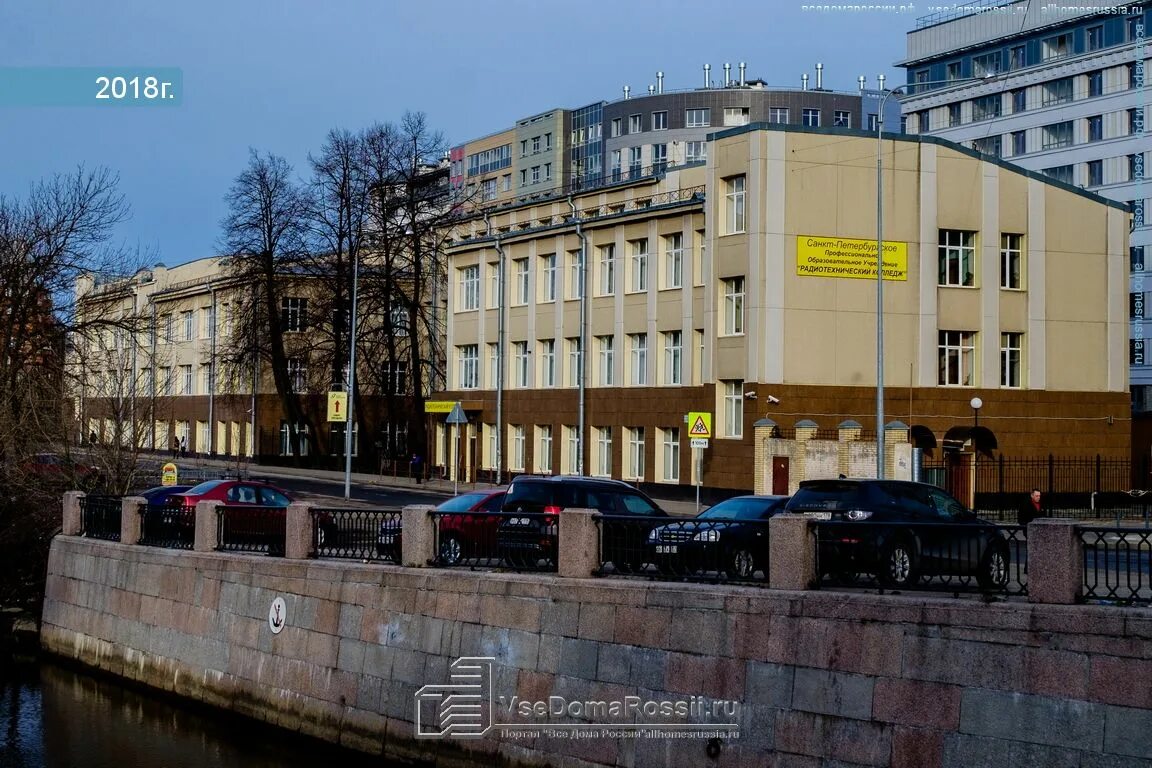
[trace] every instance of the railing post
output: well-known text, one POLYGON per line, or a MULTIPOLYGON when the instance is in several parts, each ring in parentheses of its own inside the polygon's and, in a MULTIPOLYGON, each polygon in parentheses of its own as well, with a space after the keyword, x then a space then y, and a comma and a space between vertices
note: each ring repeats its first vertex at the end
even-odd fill
POLYGON ((1028 524, 1026 533, 1029 601, 1035 603, 1058 604, 1072 604, 1077 602, 1083 591, 1083 547, 1079 533, 1078 521, 1058 519, 1040 519, 1028 524))
POLYGON ((769 564, 768 577, 769 587, 774 589, 805 590, 812 588, 817 579, 816 566, 816 541, 815 530, 810 525, 811 521, 806 516, 791 514, 778 514, 769 519, 769 564))
POLYGON ((1054 491, 1054 456, 1050 453, 1048 457, 1048 487, 1047 492, 1050 496, 1054 491))
POLYGON ((120 539, 121 544, 135 545, 140 543, 142 532, 142 515, 147 505, 147 500, 142 497, 124 497, 121 501, 121 516, 120 539))
POLYGON ((201 501, 196 504, 195 517, 194 551, 201 552, 210 552, 215 551, 218 543, 218 508, 223 505, 218 501, 201 501))
POLYGON ((429 514, 435 507, 428 505, 409 505, 402 508, 401 528, 402 532, 400 565, 408 567, 426 567, 435 558, 435 539, 432 521, 429 514))
POLYGON ((596 511, 589 509, 567 509, 559 517, 558 540, 561 544, 558 554, 558 576, 566 578, 588 578, 600 567, 601 559, 599 527, 595 524, 596 511))
POLYGON ((77 536, 83 532, 83 523, 81 507, 81 500, 87 495, 82 491, 66 491, 63 498, 63 508, 62 531, 63 535, 77 536))
POLYGON ((287 507, 285 533, 285 559, 307 559, 312 555, 313 531, 312 509, 314 505, 308 502, 293 502, 287 507))

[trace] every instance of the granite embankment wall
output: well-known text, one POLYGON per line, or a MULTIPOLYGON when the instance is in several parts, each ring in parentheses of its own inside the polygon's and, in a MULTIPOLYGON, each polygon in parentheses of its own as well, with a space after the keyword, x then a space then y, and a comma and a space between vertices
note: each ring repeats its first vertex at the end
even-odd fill
POLYGON ((45 649, 114 674, 369 752, 471 765, 510 763, 562 766, 897 766, 1079 766, 1085 768, 1152 766, 1152 611, 894 595, 854 594, 408 568, 356 563, 164 550, 61 535, 53 542, 42 631, 45 649), (414 740, 414 694, 421 685, 449 682, 451 662, 461 656, 495 656, 494 695, 590 701, 639 696, 646 700, 727 699, 739 702, 739 733, 710 758, 705 740, 610 737, 581 739, 495 730, 477 740, 414 740), (285 627, 273 635, 268 610, 278 596, 286 602, 285 627))

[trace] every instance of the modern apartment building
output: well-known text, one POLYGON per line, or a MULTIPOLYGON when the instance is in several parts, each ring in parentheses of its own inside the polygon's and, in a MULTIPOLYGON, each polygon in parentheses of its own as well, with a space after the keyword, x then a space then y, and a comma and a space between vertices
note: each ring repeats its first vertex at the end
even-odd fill
MULTIPOLYGON (((579 473, 673 485, 744 488, 753 487, 754 424, 766 418, 788 431, 807 419, 828 431, 849 420, 876 430, 876 190, 874 134, 852 129, 761 123, 711 131, 705 160, 575 193, 498 206, 463 223, 449 249, 448 388, 440 397, 462 402, 469 421, 458 446, 467 473, 579 473), (691 459, 688 412, 712 413, 712 437, 699 478, 691 459)), ((1079 453, 1086 437, 1108 455, 1128 455, 1127 320, 1120 308, 1127 289, 1128 214, 1121 205, 937 138, 885 139, 885 416, 940 445, 947 430, 972 421, 971 397, 984 399, 980 418, 1008 455, 1079 453)), ((434 460, 450 463, 450 433, 441 425, 434 460)))
POLYGON ((1147 13, 1140 4, 1083 4, 1067 2, 984 1, 921 18, 907 40, 908 97, 902 100, 908 132, 939 136, 1131 206, 1134 214, 1129 263, 1130 286, 1118 309, 1130 323, 1128 357, 1133 405, 1136 411, 1152 410, 1152 359, 1145 342, 1152 334, 1152 315, 1146 311, 1152 266, 1145 261, 1152 253, 1152 232, 1146 217, 1150 192, 1147 169, 1152 140, 1146 119, 1152 94, 1146 75, 1152 45, 1145 44, 1147 13))

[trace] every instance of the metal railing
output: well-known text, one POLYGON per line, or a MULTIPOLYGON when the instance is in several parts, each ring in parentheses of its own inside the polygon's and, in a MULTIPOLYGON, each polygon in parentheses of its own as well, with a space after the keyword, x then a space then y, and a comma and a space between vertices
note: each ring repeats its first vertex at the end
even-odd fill
POLYGON ((375 508, 371 509, 315 507, 311 509, 312 545, 317 557, 325 557, 362 560, 381 559, 398 563, 401 543, 400 530, 402 513, 399 508, 375 508))
POLYGON ((286 508, 248 505, 218 506, 217 511, 218 524, 216 549, 221 551, 252 552, 265 553, 276 556, 283 556, 285 551, 286 531, 286 508))
POLYGON ((195 537, 195 513, 193 509, 173 504, 167 505, 145 505, 140 509, 141 527, 140 544, 144 545, 175 549, 193 549, 195 537))
POLYGON ((504 564, 497 536, 502 522, 512 517, 522 518, 526 516, 497 512, 447 512, 433 511, 430 515, 435 537, 435 564, 444 567, 498 567, 504 564))
POLYGON ((1149 556, 1152 545, 1152 531, 1147 528, 1083 526, 1078 529, 1083 552, 1083 599, 1132 604, 1152 604, 1152 577, 1149 566, 1149 556))
MULTIPOLYGON (((767 585, 769 561, 769 520, 745 520, 716 518, 663 521, 654 528, 645 520, 643 561, 656 570, 654 574, 644 573, 662 578, 739 582, 767 585)), ((605 548, 628 524, 622 520, 609 520, 601 529, 605 548)), ((621 550, 630 543, 626 540, 615 542, 621 550)))
POLYGON ((81 535, 111 541, 120 541, 121 535, 121 519, 122 501, 120 497, 110 496, 86 495, 79 499, 81 514, 81 535))
POLYGON ((559 537, 558 515, 554 514, 538 513, 516 513, 501 516, 496 532, 497 555, 502 561, 504 567, 519 571, 555 571, 558 565, 559 537))

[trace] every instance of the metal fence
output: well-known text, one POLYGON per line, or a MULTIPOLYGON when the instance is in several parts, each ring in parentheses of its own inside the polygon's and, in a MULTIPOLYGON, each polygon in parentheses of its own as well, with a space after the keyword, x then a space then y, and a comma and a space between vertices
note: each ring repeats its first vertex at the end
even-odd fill
POLYGON ((173 549, 193 549, 195 537, 195 512, 192 508, 174 505, 146 505, 141 508, 141 531, 140 544, 173 549))
POLYGON ((313 548, 318 557, 326 557, 363 560, 382 559, 398 563, 401 544, 401 510, 397 508, 377 508, 369 509, 316 507, 311 510, 311 523, 313 548))
POLYGON ((111 541, 120 541, 121 535, 121 520, 122 498, 114 496, 87 495, 80 497, 79 502, 81 514, 81 535, 111 541))
POLYGON ((495 512, 433 512, 431 516, 435 538, 436 565, 447 567, 464 566, 473 568, 482 567, 497 567, 503 564, 498 535, 502 523, 511 518, 522 518, 526 516, 495 512))
POLYGON ((1040 489, 1056 507, 1088 507, 1091 494, 1115 494, 1148 488, 1150 479, 1147 459, 1135 465, 1130 459, 1100 456, 1060 457, 1051 454, 1045 457, 975 457, 975 468, 971 466, 972 454, 944 454, 937 457, 924 459, 921 465, 922 479, 943 488, 959 498, 968 498, 969 487, 974 476, 976 507, 981 510, 1005 508, 1017 503, 1034 488, 1040 489))
POLYGON ((768 575, 768 520, 708 519, 662 519, 657 521, 633 516, 597 516, 601 542, 600 573, 635 574, 664 579, 748 582, 766 584, 768 575))
POLYGON ((548 513, 518 513, 504 515, 497 525, 496 534, 497 556, 501 558, 505 567, 520 571, 556 571, 558 563, 559 528, 557 515, 548 513))
POLYGON ((269 507, 249 505, 226 506, 217 507, 218 524, 216 549, 224 551, 250 552, 265 553, 276 556, 284 556, 286 536, 286 509, 282 507, 269 507))
POLYGON ((1083 551, 1083 598, 1125 604, 1152 604, 1152 578, 1149 567, 1149 556, 1152 545, 1152 530, 1146 528, 1082 526, 1078 531, 1083 551))

